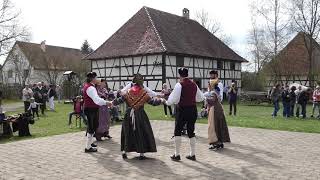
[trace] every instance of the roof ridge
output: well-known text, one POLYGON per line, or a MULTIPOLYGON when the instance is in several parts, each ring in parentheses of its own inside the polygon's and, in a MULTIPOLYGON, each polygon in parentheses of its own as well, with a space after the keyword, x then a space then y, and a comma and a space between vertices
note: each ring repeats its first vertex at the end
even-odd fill
MULTIPOLYGON (((46 46, 48 46, 56 48, 60 48, 69 49, 81 51, 80 49, 68 47, 60 46, 50 45, 46 44, 46 46)), ((23 43, 37 45, 42 45, 37 43, 32 42, 20 41, 15 41, 18 43, 23 43)))
POLYGON ((142 8, 144 8, 146 12, 152 26, 161 44, 161 46, 162 46, 164 51, 166 51, 167 50, 164 44, 158 31, 156 28, 154 23, 147 8, 149 8, 145 6, 142 8))

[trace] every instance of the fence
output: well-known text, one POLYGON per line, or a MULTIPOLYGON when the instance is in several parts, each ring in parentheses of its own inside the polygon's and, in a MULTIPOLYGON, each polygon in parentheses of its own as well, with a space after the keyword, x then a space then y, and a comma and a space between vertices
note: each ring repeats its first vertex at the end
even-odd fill
POLYGON ((21 99, 22 97, 22 89, 24 88, 19 85, 7 85, 1 84, 0 86, 0 90, 2 93, 2 98, 5 99, 21 99))

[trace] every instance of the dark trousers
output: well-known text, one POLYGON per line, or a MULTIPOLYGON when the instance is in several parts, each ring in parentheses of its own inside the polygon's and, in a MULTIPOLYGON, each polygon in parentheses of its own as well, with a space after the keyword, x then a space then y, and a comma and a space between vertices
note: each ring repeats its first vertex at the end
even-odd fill
POLYGON ((38 110, 38 106, 35 108, 31 108, 33 118, 36 116, 34 116, 36 113, 37 117, 39 117, 38 110))
POLYGON ((98 124, 99 119, 98 110, 100 109, 96 108, 85 108, 84 111, 85 116, 86 114, 87 120, 87 133, 92 134, 94 134, 96 130, 97 129, 99 124, 98 124))
POLYGON ((46 101, 43 101, 40 106, 42 116, 43 114, 44 116, 44 112, 46 108, 46 101))
POLYGON ((279 105, 279 101, 277 100, 275 101, 273 101, 274 106, 274 110, 272 116, 277 116, 277 112, 278 112, 280 108, 279 105))
POLYGON ((301 106, 301 113, 304 119, 305 117, 306 119, 306 109, 307 103, 302 103, 301 106))
POLYGON ((292 116, 293 118, 294 114, 295 104, 293 103, 291 103, 290 106, 290 114, 289 112, 291 118, 292 116))
POLYGON ((26 101, 24 101, 24 111, 27 112, 30 105, 30 102, 26 101))
POLYGON ((296 106, 296 117, 299 117, 300 115, 300 110, 301 106, 302 105, 298 104, 296 106))
POLYGON ((192 106, 184 107, 177 106, 176 122, 175 126, 174 135, 175 136, 181 136, 183 129, 183 128, 186 124, 187 128, 187 133, 189 138, 195 137, 195 133, 194 132, 195 128, 195 124, 197 117, 197 108, 196 106, 192 106))
POLYGON ((167 114, 167 107, 169 110, 169 112, 172 117, 172 110, 171 106, 168 106, 164 104, 164 111, 166 116, 167 114))
POLYGON ((288 102, 283 102, 283 117, 289 117, 290 115, 290 103, 288 102))
POLYGON ((229 114, 232 115, 232 108, 235 116, 236 114, 236 101, 229 101, 229 114))

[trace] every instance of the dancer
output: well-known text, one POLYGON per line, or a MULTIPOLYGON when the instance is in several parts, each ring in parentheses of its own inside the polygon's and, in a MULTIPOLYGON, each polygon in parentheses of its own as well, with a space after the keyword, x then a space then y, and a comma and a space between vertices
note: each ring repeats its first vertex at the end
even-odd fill
MULTIPOLYGON (((224 85, 221 83, 223 82, 218 81, 218 86, 220 90, 218 94, 218 96, 221 103, 223 100, 223 93, 224 87, 223 89, 224 85)), ((219 78, 218 71, 214 70, 213 70, 209 72, 210 78, 210 80, 216 79, 217 81, 219 78)))
MULTIPOLYGON (((168 90, 167 84, 165 82, 163 85, 163 90, 160 92, 162 93, 162 97, 167 100, 168 100, 168 98, 171 92, 169 88, 168 90)), ((170 116, 172 117, 172 110, 171 106, 167 106, 165 103, 164 106, 165 117, 167 117, 168 113, 167 115, 167 109, 169 109, 170 116)))
POLYGON ((208 131, 209 149, 216 150, 221 148, 225 148, 223 142, 230 142, 228 127, 226 122, 224 113, 222 105, 219 99, 220 88, 218 86, 218 81, 213 79, 214 80, 210 80, 208 88, 209 92, 205 93, 207 104, 209 109, 208 120, 208 131))
POLYGON ((176 117, 175 115, 176 120, 174 134, 175 149, 175 153, 170 157, 174 161, 179 161, 181 160, 180 156, 181 136, 183 128, 186 123, 187 126, 187 132, 190 142, 190 154, 186 158, 190 160, 196 160, 195 151, 195 146, 196 142, 194 130, 195 130, 195 124, 197 117, 197 109, 196 102, 200 102, 205 99, 204 95, 194 82, 188 78, 188 69, 184 68, 179 68, 178 72, 180 76, 180 82, 176 84, 166 103, 168 105, 177 104, 176 117))
POLYGON ((103 105, 111 106, 111 102, 107 101, 106 101, 98 96, 95 86, 97 84, 97 80, 96 78, 97 74, 95 72, 91 72, 87 74, 87 81, 84 86, 83 89, 84 108, 84 112, 87 118, 88 123, 87 126, 87 140, 85 150, 86 153, 95 152, 97 152, 97 148, 96 150, 97 145, 93 143, 93 135, 94 135, 98 125, 98 121, 99 117, 98 114, 99 106, 105 106, 103 105))
MULTIPOLYGON (((110 117, 111 119, 108 107, 105 105, 99 107, 99 123, 98 127, 96 131, 95 138, 96 136, 97 141, 102 141, 102 137, 106 137, 109 139, 113 138, 109 135, 110 117)), ((102 99, 107 100, 108 96, 107 94, 106 83, 105 79, 101 79, 97 86, 97 90, 99 97, 104 98, 102 99)))
POLYGON ((132 83, 132 87, 121 97, 113 101, 113 105, 118 105, 124 102, 127 104, 127 108, 124 119, 122 124, 121 137, 121 147, 122 155, 123 159, 127 159, 127 152, 135 152, 140 153, 139 159, 142 160, 146 159, 144 153, 149 152, 157 152, 155 141, 152 128, 147 115, 144 109, 144 104, 148 103, 154 106, 159 105, 165 101, 164 99, 152 98, 149 96, 143 85, 143 77, 139 74, 135 74, 132 83))

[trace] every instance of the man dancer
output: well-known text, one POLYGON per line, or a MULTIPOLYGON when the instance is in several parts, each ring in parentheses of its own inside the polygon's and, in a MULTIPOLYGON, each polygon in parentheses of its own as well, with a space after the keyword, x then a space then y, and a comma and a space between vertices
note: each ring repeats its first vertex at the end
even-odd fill
POLYGON ((194 161, 196 160, 195 153, 195 145, 196 141, 194 132, 196 119, 197 119, 197 109, 196 102, 202 102, 205 98, 203 94, 194 82, 188 78, 188 69, 184 68, 179 68, 178 72, 180 76, 180 82, 176 84, 166 103, 169 107, 169 105, 177 104, 177 113, 175 117, 176 119, 176 123, 174 132, 175 152, 170 158, 174 161, 179 161, 181 160, 180 156, 181 136, 184 125, 187 124, 187 133, 190 140, 190 154, 186 158, 194 161))
MULTIPOLYGON (((219 97, 221 103, 223 100, 223 93, 224 87, 222 83, 222 82, 219 81, 218 86, 220 90, 219 97)), ((209 72, 210 78, 211 79, 217 79, 219 78, 218 71, 214 70, 213 70, 209 72)))
POLYGON ((97 152, 97 148, 96 150, 97 145, 93 143, 93 136, 98 126, 98 122, 99 118, 98 114, 99 106, 108 105, 106 106, 111 106, 111 102, 105 100, 99 97, 96 89, 95 86, 98 82, 96 78, 96 76, 97 76, 95 72, 91 72, 87 74, 87 80, 83 88, 84 109, 84 112, 87 117, 88 124, 87 125, 87 140, 85 150, 86 153, 97 152))

